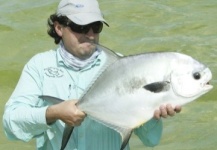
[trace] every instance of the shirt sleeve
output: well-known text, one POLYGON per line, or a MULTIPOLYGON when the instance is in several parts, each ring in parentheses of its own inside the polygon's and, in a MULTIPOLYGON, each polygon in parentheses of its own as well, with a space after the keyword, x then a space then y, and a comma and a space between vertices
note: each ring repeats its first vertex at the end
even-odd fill
POLYGON ((22 72, 21 76, 17 85, 13 93, 8 101, 5 106, 5 110, 3 116, 3 124, 6 136, 10 139, 14 140, 15 139, 19 139, 24 141, 28 141, 33 138, 41 134, 50 127, 46 123, 46 115, 45 117, 47 107, 43 105, 43 101, 37 97, 41 94, 42 83, 41 82, 42 78, 40 74, 40 70, 41 64, 37 64, 42 61, 36 60, 40 58, 38 56, 32 58, 25 66, 22 72))
POLYGON ((143 143, 143 144, 147 146, 152 147, 157 146, 155 145, 159 144, 162 134, 162 129, 163 127, 162 120, 151 119, 151 120, 146 123, 142 126, 134 130, 134 132, 140 139, 143 143))

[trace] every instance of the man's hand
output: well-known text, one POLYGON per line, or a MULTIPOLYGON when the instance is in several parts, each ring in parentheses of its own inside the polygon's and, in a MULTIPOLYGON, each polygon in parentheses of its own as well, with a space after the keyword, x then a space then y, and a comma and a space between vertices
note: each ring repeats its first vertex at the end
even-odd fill
POLYGON ((154 118, 156 119, 160 119, 161 117, 166 118, 168 117, 166 116, 174 116, 175 114, 180 112, 181 110, 181 106, 177 106, 174 108, 169 104, 165 105, 167 106, 161 105, 159 109, 160 110, 155 110, 154 114, 154 118))
POLYGON ((61 120, 68 125, 73 126, 79 126, 85 118, 86 114, 78 109, 76 105, 75 105, 77 101, 73 100, 69 100, 55 105, 53 105, 47 108, 46 115, 47 124, 51 124, 57 120, 59 119, 61 120))

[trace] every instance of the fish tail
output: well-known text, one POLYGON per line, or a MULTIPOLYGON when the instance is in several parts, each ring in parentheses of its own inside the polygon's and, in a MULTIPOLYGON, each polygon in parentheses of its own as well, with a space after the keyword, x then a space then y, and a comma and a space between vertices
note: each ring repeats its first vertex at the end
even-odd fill
POLYGON ((65 125, 67 126, 65 127, 63 136, 62 140, 62 144, 60 150, 64 150, 68 142, 73 131, 74 127, 70 126, 65 125))

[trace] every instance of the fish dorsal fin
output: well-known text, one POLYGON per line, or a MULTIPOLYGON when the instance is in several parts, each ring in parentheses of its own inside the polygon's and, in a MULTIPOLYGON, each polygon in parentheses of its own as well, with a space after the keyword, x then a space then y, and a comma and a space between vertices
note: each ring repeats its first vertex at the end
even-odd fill
POLYGON ((122 57, 124 57, 122 54, 114 52, 114 51, 104 46, 97 44, 97 47, 104 51, 106 54, 108 58, 108 63, 114 62, 115 61, 121 58, 122 57))
POLYGON ((84 97, 84 96, 88 91, 94 83, 98 78, 108 67, 109 66, 115 62, 123 57, 124 56, 119 55, 113 51, 101 45, 97 44, 96 46, 104 52, 106 56, 106 60, 102 67, 100 69, 90 83, 86 89, 83 93, 83 95, 82 95, 80 100, 77 103, 78 107, 80 102, 81 104, 83 100, 82 97, 84 97))

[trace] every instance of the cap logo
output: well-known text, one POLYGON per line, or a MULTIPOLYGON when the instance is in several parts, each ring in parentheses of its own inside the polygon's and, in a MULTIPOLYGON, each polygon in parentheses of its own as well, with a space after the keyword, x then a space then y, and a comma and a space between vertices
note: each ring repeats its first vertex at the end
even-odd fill
POLYGON ((80 4, 76 4, 75 7, 77 8, 81 8, 85 6, 81 4, 80 4))

